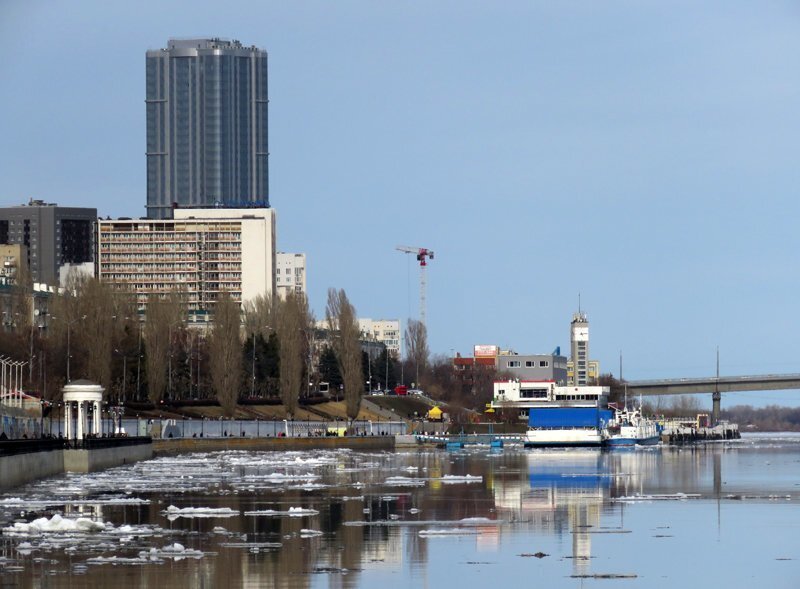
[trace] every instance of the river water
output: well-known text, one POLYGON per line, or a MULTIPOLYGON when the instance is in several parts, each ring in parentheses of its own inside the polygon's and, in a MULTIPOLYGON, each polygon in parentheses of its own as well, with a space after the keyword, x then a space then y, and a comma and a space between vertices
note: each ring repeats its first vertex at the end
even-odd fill
POLYGON ((800 587, 800 435, 748 435, 739 441, 679 448, 669 447, 615 451, 472 448, 456 452, 431 450, 367 453, 348 451, 280 452, 223 452, 166 457, 89 475, 67 475, 38 482, 0 496, 0 577, 3 587, 485 587, 499 585, 525 587, 800 587))

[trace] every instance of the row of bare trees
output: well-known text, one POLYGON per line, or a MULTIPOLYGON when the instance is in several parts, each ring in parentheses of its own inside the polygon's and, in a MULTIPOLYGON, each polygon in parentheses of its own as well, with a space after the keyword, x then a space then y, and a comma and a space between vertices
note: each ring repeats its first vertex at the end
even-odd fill
MULTIPOLYGON (((267 294, 241 307, 225 292, 216 301, 212 324, 206 332, 187 328, 187 311, 179 294, 149 297, 146 316, 140 318, 134 297, 94 278, 74 280, 64 292, 51 298, 47 313, 34 317, 30 307, 31 295, 20 288, 6 305, 3 331, 0 335, 0 354, 28 361, 24 389, 41 392, 44 399, 58 399, 60 388, 71 379, 86 378, 105 386, 109 401, 162 403, 166 400, 216 398, 226 414, 233 414, 241 396, 278 393, 290 417, 296 415, 300 393, 308 391, 314 370, 311 364, 315 322, 304 295, 291 293, 284 299, 267 294)), ((343 290, 330 289, 326 314, 332 329, 332 346, 343 382, 349 418, 358 416, 363 389, 361 356, 356 312, 343 290)))

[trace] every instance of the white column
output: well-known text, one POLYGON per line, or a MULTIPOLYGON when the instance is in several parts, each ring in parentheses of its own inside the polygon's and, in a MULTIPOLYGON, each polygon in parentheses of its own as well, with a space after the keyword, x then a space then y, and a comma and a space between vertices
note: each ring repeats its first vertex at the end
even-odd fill
POLYGON ((99 437, 101 433, 101 406, 100 402, 95 401, 94 404, 94 422, 93 433, 99 437))
POLYGON ((64 436, 66 439, 70 439, 71 429, 71 402, 64 402, 64 436))
POLYGON ((78 440, 82 440, 84 433, 84 423, 85 419, 84 410, 84 401, 78 401, 78 414, 76 436, 78 440))

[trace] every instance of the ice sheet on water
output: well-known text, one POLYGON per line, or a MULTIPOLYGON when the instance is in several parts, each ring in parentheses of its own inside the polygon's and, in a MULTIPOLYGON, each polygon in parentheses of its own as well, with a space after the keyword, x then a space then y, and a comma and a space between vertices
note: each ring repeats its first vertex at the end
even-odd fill
POLYGON ((245 511, 244 516, 257 516, 280 517, 284 516, 293 517, 301 517, 318 515, 319 511, 310 508, 294 507, 290 507, 288 510, 284 511, 268 509, 266 510, 261 510, 245 511))
POLYGON ((310 529, 301 529, 300 534, 300 538, 307 538, 316 537, 320 536, 324 534, 322 531, 310 529))
POLYGON ((162 514, 166 514, 169 519, 182 517, 187 518, 202 518, 225 517, 233 517, 239 515, 239 512, 226 507, 224 508, 194 507, 179 508, 171 504, 162 514))

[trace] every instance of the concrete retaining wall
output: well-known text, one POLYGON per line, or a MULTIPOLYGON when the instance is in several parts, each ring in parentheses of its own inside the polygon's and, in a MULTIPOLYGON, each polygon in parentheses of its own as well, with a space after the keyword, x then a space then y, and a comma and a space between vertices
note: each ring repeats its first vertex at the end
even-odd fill
POLYGON ((73 450, 64 450, 64 471, 71 472, 87 473, 152 458, 153 454, 153 444, 140 444, 135 445, 85 450, 81 449, 73 450))
POLYGON ((64 450, 54 450, 0 457, 0 489, 7 489, 19 486, 34 480, 64 473, 64 450))
POLYGON ((85 450, 61 449, 29 452, 5 456, 0 456, 0 489, 10 489, 38 479, 70 472, 86 473, 147 459, 153 457, 153 444, 143 443, 85 450))
POLYGON ((359 450, 395 450, 395 436, 371 436, 359 437, 352 437, 298 437, 276 438, 200 438, 166 439, 154 440, 153 445, 155 455, 164 455, 195 452, 203 452, 229 450, 250 450, 271 451, 294 450, 330 449, 345 448, 359 450))

